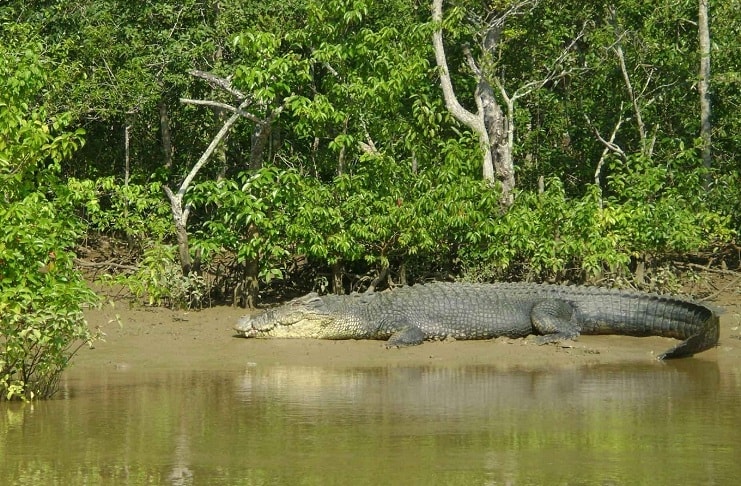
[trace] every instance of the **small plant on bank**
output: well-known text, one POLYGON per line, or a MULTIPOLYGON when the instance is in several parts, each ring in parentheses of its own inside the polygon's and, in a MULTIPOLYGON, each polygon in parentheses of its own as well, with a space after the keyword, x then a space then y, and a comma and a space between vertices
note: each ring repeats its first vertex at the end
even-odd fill
POLYGON ((138 302, 153 306, 163 306, 189 309, 200 308, 208 295, 208 284, 204 277, 193 273, 187 276, 183 275, 181 268, 177 261, 177 246, 157 243, 145 249, 137 270, 133 273, 114 276, 107 276, 102 280, 107 283, 122 285, 130 291, 138 302))

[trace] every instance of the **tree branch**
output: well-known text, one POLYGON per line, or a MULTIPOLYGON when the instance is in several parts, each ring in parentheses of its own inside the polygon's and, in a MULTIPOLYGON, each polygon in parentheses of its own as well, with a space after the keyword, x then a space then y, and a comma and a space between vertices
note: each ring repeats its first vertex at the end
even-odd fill
POLYGON ((641 111, 635 91, 632 85, 626 64, 621 40, 623 35, 620 31, 617 18, 615 7, 611 6, 608 10, 608 14, 615 33, 616 39, 613 49, 617 55, 621 71, 633 108, 639 132, 642 147, 645 148, 646 138, 646 132, 644 123, 641 115, 641 111))
POLYGON ((256 123, 261 123, 263 122, 260 118, 253 114, 249 112, 244 111, 234 107, 228 104, 214 101, 206 100, 197 100, 184 98, 180 98, 180 102, 185 104, 189 104, 207 106, 227 110, 240 115, 256 123))
POLYGON ((699 0, 698 21, 698 30, 700 53, 700 63, 698 85, 698 92, 700 99, 700 118, 701 124, 700 131, 700 135, 702 142, 702 157, 705 168, 710 169, 712 166, 712 140, 711 135, 712 129, 711 118, 712 110, 711 106, 710 89, 711 61, 711 42, 708 17, 709 0, 699 0))
POLYGON ((472 15, 469 16, 471 23, 478 26, 478 30, 483 33, 484 43, 486 43, 486 39, 491 36, 492 33, 499 32, 509 18, 512 17, 525 14, 526 10, 531 11, 536 8, 541 0, 521 0, 511 3, 504 12, 498 15, 496 9, 488 9, 490 15, 483 17, 475 17, 472 15))
MULTIPOLYGON (((586 114, 583 114, 588 124, 592 129, 598 139, 605 147, 599 160, 595 172, 595 183, 598 187, 602 167, 606 159, 606 156, 609 151, 616 152, 624 161, 626 158, 626 154, 619 145, 615 144, 614 141, 621 125, 626 120, 620 115, 616 123, 610 136, 609 140, 605 140, 586 114)), ((619 112, 622 114, 624 105, 622 102, 619 112)))
POLYGON ((578 41, 584 37, 587 24, 585 22, 578 33, 553 62, 546 75, 542 79, 529 82, 518 88, 512 96, 512 101, 519 99, 543 87, 550 82, 563 78, 577 71, 577 68, 563 69, 559 69, 578 41))
MULTIPOLYGON (((240 112, 251 102, 245 99, 239 106, 231 117, 227 120, 211 142, 198 161, 193 167, 182 183, 176 195, 171 192, 168 187, 163 188, 167 192, 168 197, 172 200, 176 199, 177 201, 182 202, 182 199, 187 189, 201 168, 208 160, 220 142, 227 134, 230 128, 234 125, 241 115, 240 112)), ((186 213, 187 209, 183 212, 186 213)))
POLYGON ((246 94, 233 87, 229 78, 221 78, 211 73, 193 69, 187 72, 195 77, 203 79, 213 86, 221 88, 234 96, 239 100, 243 100, 249 97, 246 94))
POLYGON ((482 76, 482 73, 479 67, 476 63, 471 52, 469 44, 463 44, 463 52, 466 62, 471 70, 476 76, 479 80, 482 76))
POLYGON ((432 21, 438 25, 433 34, 433 46, 435 54, 436 63, 439 69, 440 81, 446 107, 455 118, 466 125, 480 135, 485 133, 485 128, 480 117, 464 108, 459 102, 455 94, 450 76, 443 42, 442 31, 442 0, 433 0, 432 5, 432 21))

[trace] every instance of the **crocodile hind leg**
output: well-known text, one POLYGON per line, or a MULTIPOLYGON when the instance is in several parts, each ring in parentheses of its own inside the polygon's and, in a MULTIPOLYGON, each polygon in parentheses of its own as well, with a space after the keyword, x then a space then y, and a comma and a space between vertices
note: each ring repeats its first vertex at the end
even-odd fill
POLYGON ((396 347, 397 348, 417 345, 422 344, 425 338, 424 332, 418 327, 414 325, 409 325, 397 331, 391 335, 386 344, 386 348, 396 347))
POLYGON ((536 338, 536 344, 544 344, 558 342, 564 340, 574 339, 579 336, 580 331, 578 327, 572 320, 574 310, 568 302, 556 299, 547 299, 536 304, 531 311, 531 321, 535 330, 541 335, 536 338))

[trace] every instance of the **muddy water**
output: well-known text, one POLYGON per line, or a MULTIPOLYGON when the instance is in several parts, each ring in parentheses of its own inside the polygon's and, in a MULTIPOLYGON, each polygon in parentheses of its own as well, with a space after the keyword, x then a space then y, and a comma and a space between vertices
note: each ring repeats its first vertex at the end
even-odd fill
POLYGON ((716 363, 689 359, 665 364, 605 366, 544 371, 499 371, 489 366, 349 368, 254 366, 238 372, 130 371, 80 372, 67 376, 58 399, 31 405, 0 403, 0 476, 2 484, 86 484, 403 485, 648 484, 735 484, 741 474, 741 371, 721 371, 716 363))

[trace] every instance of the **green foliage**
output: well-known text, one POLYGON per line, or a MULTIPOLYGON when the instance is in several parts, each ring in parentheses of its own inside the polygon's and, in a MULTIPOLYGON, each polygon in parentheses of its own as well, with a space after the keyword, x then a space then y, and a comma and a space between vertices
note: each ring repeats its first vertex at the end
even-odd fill
POLYGON ((281 266, 291 254, 289 244, 286 240, 286 228, 289 219, 301 196, 300 177, 295 171, 278 169, 274 167, 266 167, 252 174, 244 173, 234 180, 208 181, 193 187, 192 202, 210 216, 203 224, 203 229, 196 233, 194 246, 202 251, 205 258, 212 254, 226 253, 235 255, 240 266, 252 261, 259 261, 259 277, 266 281, 282 277, 281 266))
POLYGON ((163 196, 162 184, 158 182, 147 184, 120 184, 114 177, 110 176, 93 180, 79 180, 75 178, 68 179, 67 184, 68 197, 80 216, 88 225, 88 230, 116 236, 125 240, 130 244, 139 246, 151 241, 162 242, 173 234, 170 208, 163 196))
POLYGON ((416 100, 422 100, 433 107, 442 118, 446 111, 429 99, 438 99, 437 87, 429 82, 432 71, 429 62, 429 32, 418 10, 403 2, 348 2, 344 1, 322 2, 313 1, 308 4, 307 28, 291 35, 289 40, 303 52, 309 52, 307 59, 311 77, 302 90, 297 90, 288 105, 291 129, 311 155, 311 161, 319 167, 312 168, 325 181, 354 169, 365 155, 380 153, 398 160, 417 158, 419 165, 426 165, 432 159, 429 147, 434 141, 419 135, 431 128, 412 111, 416 100), (384 14, 386 10, 394 11, 394 15, 384 14))
POLYGON ((560 180, 552 179, 543 194, 522 193, 516 198, 514 206, 505 214, 487 221, 482 232, 485 245, 465 259, 467 271, 477 278, 512 278, 541 281, 570 279, 580 281, 600 275, 604 271, 620 272, 626 270, 631 257, 618 249, 615 235, 606 228, 602 218, 603 210, 600 206, 599 192, 595 187, 581 198, 576 200, 567 198, 560 180))
POLYGON ((104 276, 103 281, 107 283, 121 285, 128 289, 138 302, 143 302, 151 306, 166 306, 172 308, 195 309, 201 308, 207 299, 209 290, 208 284, 202 276, 193 273, 187 276, 183 276, 181 268, 177 260, 177 246, 150 242, 148 247, 144 249, 136 271, 130 274, 121 274, 113 276, 104 276))
POLYGON ((484 25, 503 14, 511 2, 446 1, 444 26, 449 68, 461 104, 475 111, 475 84, 462 47, 467 44, 492 84, 495 76, 508 94, 538 87, 516 103, 514 148, 518 194, 512 210, 502 215, 495 188, 481 182, 479 141, 453 119, 443 104, 431 50, 429 5, 395 0, 354 0, 262 2, 246 0, 208 6, 199 0, 157 2, 133 7, 114 0, 96 0, 81 6, 66 0, 32 8, 17 0, 0 13, 2 45, 38 37, 2 58, 5 78, 0 100, 24 99, 31 109, 0 111, 0 169, 9 201, 18 201, 35 191, 54 204, 59 218, 83 217, 90 230, 120 237, 140 250, 139 272, 124 278, 135 294, 153 304, 198 305, 183 298, 189 289, 202 298, 211 289, 202 281, 185 280, 176 270, 170 211, 160 185, 177 186, 210 141, 226 113, 179 104, 178 97, 235 103, 232 97, 187 73, 194 68, 227 78, 253 102, 246 110, 263 120, 282 106, 279 117, 258 126, 252 118, 240 119, 215 156, 199 173, 200 184, 188 190, 193 255, 208 265, 228 261, 237 281, 255 263, 263 283, 284 275, 290 259, 303 254, 316 272, 339 267, 360 278, 404 268, 411 279, 477 273, 481 278, 588 279, 607 274, 627 275, 635 259, 711 248, 730 239, 741 225, 738 191, 738 26, 729 3, 713 6, 714 168, 704 172, 694 142, 699 126, 695 84, 697 70, 695 2, 617 0, 614 18, 604 6, 569 0, 541 1, 506 19, 494 53, 481 52, 484 25), (122 185, 123 127, 130 127, 130 182, 122 185), (72 163, 61 163, 80 146, 81 131, 60 132, 65 123, 78 123, 88 131, 88 142, 72 163), (595 173, 606 143, 619 121, 620 127, 595 186, 595 173), (162 117, 168 118, 174 159, 165 161, 162 117), (631 99, 615 48, 619 39, 634 92, 631 99), (262 160, 250 160, 256 133, 266 135, 262 160), (54 61, 54 76, 44 76, 52 65, 35 62, 42 47, 54 61), (63 189, 54 182, 60 168, 68 180, 63 189), (544 194, 536 193, 539 178, 549 181, 544 194), (641 135, 634 106, 640 109, 645 130, 641 135), (584 34, 569 52, 563 51, 580 32, 584 34), (55 114, 55 105, 74 115, 55 114), (549 71, 558 76, 542 84, 549 71))
POLYGON ((40 104, 42 92, 53 73, 40 54, 43 46, 32 40, 14 40, 0 48, 0 184, 2 199, 0 206, 0 224, 5 229, 0 236, 0 399, 23 399, 46 398, 54 393, 59 376, 79 346, 94 339, 82 315, 81 307, 97 301, 73 267, 73 255, 70 250, 82 229, 75 219, 70 217, 64 199, 57 199, 59 186, 57 175, 62 160, 67 157, 82 143, 80 131, 64 131, 70 117, 63 114, 53 116, 40 104))
POLYGON ((73 255, 68 249, 79 235, 78 230, 62 220, 56 208, 42 194, 32 193, 0 207, 0 220, 5 230, 0 238, 0 385, 1 399, 22 399, 45 398, 55 393, 58 378, 79 346, 95 339, 81 313, 81 305, 95 303, 96 299, 73 266, 73 255))
MULTIPOLYGON (((467 271, 478 278, 524 278, 530 280, 565 280, 580 281, 611 275, 629 279, 630 273, 629 267, 635 258, 647 255, 662 255, 681 254, 715 246, 727 241, 731 235, 728 229, 728 220, 696 201, 692 202, 681 196, 670 192, 662 194, 660 181, 645 185, 652 191, 652 200, 638 199, 642 193, 633 193, 634 199, 619 201, 615 197, 603 201, 599 188, 592 186, 582 198, 567 198, 560 180, 552 179, 543 194, 521 193, 510 210, 498 219, 490 221, 485 231, 486 245, 478 254, 473 254, 463 259, 468 267, 467 271)), ((637 177, 645 183, 644 178, 626 174, 627 178, 637 177)))

